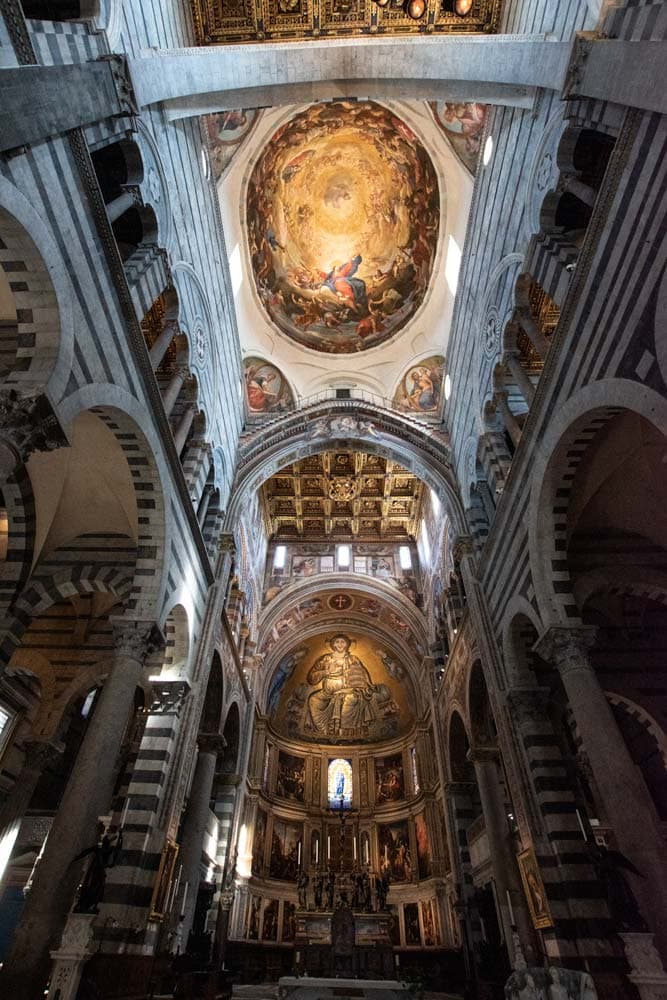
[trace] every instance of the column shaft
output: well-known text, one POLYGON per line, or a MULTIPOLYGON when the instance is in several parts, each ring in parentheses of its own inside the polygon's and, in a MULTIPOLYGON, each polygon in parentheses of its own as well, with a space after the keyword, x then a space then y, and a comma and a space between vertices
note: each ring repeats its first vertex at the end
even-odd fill
POLYGON ((187 375, 187 369, 184 367, 178 367, 175 372, 163 395, 163 405, 165 414, 169 417, 177 400, 187 375))
POLYGON ((126 191, 106 205, 109 222, 113 223, 129 209, 135 205, 134 199, 131 193, 126 191))
POLYGON ((530 406, 533 400, 535 393, 535 388, 528 375, 524 369, 517 355, 513 353, 509 353, 505 355, 504 362, 510 371, 517 385, 521 391, 527 404, 530 406))
POLYGON ((163 329, 150 349, 149 354, 151 363, 153 370, 157 370, 161 363, 178 329, 176 322, 170 319, 165 321, 163 329))
POLYGON ((189 405, 185 412, 174 435, 174 439, 176 450, 179 455, 183 449, 195 416, 195 409, 194 405, 189 405))
POLYGON ((73 860, 82 850, 96 844, 98 817, 107 811, 112 794, 117 753, 132 705, 136 687, 141 677, 143 654, 125 644, 117 652, 94 714, 85 736, 35 874, 32 886, 4 968, 0 974, 0 992, 17 1000, 32 1000, 41 995, 49 969, 49 949, 56 948, 83 869, 83 862, 73 864, 73 860))
POLYGON ((540 329, 527 306, 519 308, 518 313, 519 323, 531 342, 533 346, 542 359, 546 358, 549 348, 549 342, 540 329))
POLYGON ((182 927, 182 941, 186 944, 194 915, 200 878, 200 867, 203 841, 210 810, 210 801, 215 773, 217 754, 216 748, 208 748, 203 744, 198 756, 185 818, 181 842, 181 860, 182 866, 181 885, 187 883, 189 887, 182 927))
POLYGON ((499 392, 493 395, 505 426, 515 446, 518 446, 521 436, 521 428, 510 408, 507 399, 506 393, 499 392))

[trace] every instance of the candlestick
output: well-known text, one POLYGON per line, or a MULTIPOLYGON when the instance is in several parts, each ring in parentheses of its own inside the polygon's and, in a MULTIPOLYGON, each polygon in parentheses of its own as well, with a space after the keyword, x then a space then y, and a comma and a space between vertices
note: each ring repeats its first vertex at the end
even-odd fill
POLYGON ((327 860, 330 860, 331 856, 331 839, 329 834, 327 837, 327 860))
POLYGON ((181 908, 180 916, 183 917, 185 916, 185 910, 186 902, 188 894, 189 887, 189 883, 187 880, 185 883, 182 901, 181 908))
POLYGON ((297 859, 297 863, 300 868, 301 864, 301 844, 299 841, 298 846, 297 859))
POLYGON ((512 927, 516 926, 515 923, 515 918, 513 909, 509 890, 506 890, 506 895, 509 915, 510 919, 510 923, 512 927))
POLYGON ((319 839, 315 840, 315 864, 317 865, 319 861, 319 839))
POLYGON ((353 854, 354 860, 356 863, 357 859, 357 842, 356 837, 357 836, 353 837, 353 854))

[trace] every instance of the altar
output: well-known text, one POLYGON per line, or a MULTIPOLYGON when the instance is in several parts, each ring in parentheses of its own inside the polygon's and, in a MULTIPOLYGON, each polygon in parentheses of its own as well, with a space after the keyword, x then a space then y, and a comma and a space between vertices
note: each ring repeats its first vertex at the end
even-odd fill
POLYGON ((404 1000, 410 993, 406 985, 395 980, 369 981, 361 981, 357 979, 341 979, 284 977, 279 980, 279 997, 283 1000, 326 1000, 333 997, 337 1000, 357 1000, 362 997, 366 1000, 404 1000))
POLYGON ((295 967, 299 974, 306 974, 310 977, 347 977, 365 980, 387 980, 394 976, 393 951, 390 936, 390 914, 386 912, 353 912, 348 906, 340 906, 332 911, 296 911, 295 967))

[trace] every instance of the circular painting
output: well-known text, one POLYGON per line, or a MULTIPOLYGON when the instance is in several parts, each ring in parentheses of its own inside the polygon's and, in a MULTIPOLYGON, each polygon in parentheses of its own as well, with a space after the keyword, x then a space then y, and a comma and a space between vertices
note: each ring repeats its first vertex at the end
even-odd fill
POLYGON ((429 283, 437 245, 439 222, 439 194, 436 174, 427 152, 412 130, 389 110, 373 102, 337 102, 310 106, 276 131, 254 167, 247 190, 247 225, 250 255, 257 292, 267 312, 282 332, 301 345, 328 353, 351 353, 379 345, 400 330, 419 308, 429 283))

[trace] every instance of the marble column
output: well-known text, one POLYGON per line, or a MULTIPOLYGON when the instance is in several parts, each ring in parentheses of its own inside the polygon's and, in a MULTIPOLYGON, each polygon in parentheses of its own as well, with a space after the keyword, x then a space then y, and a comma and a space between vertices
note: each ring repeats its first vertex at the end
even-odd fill
POLYGON ((210 813, 210 802, 215 774, 218 754, 227 745, 224 737, 216 732, 198 736, 198 755, 183 826, 180 857, 182 866, 181 885, 188 884, 189 888, 184 915, 182 921, 182 941, 186 944, 193 920, 197 898, 197 892, 200 881, 200 870, 203 840, 210 813))
POLYGON ((530 921, 525 905, 523 892, 507 819, 506 810, 499 774, 499 750, 494 747, 475 747, 469 751, 468 758, 474 765, 478 789, 484 817, 502 927, 510 960, 514 963, 513 927, 517 930, 524 949, 531 947, 532 937, 530 921), (514 925, 509 912, 508 895, 509 892, 515 919, 514 925))
POLYGON ((527 404, 530 406, 534 398, 535 392, 535 388, 528 375, 521 363, 517 352, 507 352, 503 358, 504 363, 509 370, 516 384, 519 388, 527 404))
POLYGON ((643 878, 628 876, 643 915, 656 937, 656 943, 665 959, 667 955, 667 863, 664 840, 641 773, 631 757, 587 652, 595 643, 596 629, 589 627, 554 626, 546 631, 536 644, 535 650, 542 658, 554 663, 560 674, 582 744, 582 750, 589 762, 606 816, 612 827, 620 851, 627 856, 642 874, 643 878))
POLYGON ((201 499, 198 507, 197 514, 197 519, 201 530, 203 531, 208 510, 212 496, 215 491, 215 487, 213 483, 209 483, 204 486, 201 499))
POLYGON ((517 447, 521 437, 521 428, 514 414, 510 409, 506 392, 496 392, 494 395, 494 400, 504 425, 508 432, 515 447, 517 447))
MULTIPOLYGON (((64 751, 64 743, 54 740, 30 738, 24 741, 24 764, 0 812, 0 845, 2 845, 2 857, 9 858, 23 819, 37 784, 46 766, 64 751)), ((4 871, 0 866, 0 879, 4 871)))
POLYGON ((174 318, 164 320, 163 329, 151 347, 149 353, 151 364, 154 371, 158 369, 174 337, 178 332, 178 323, 174 318))
POLYGON ((132 708, 135 692, 154 630, 154 622, 122 620, 114 622, 115 651, 110 664, 110 670, 82 744, 34 876, 29 894, 5 964, 0 974, 0 994, 19 1000, 33 1000, 42 993, 49 970, 49 949, 56 947, 84 867, 84 862, 73 863, 73 859, 83 850, 95 844, 98 832, 98 817, 107 811, 112 797, 116 763, 121 739, 132 708))
POLYGON ((517 312, 519 323, 538 354, 543 360, 546 358, 549 348, 549 342, 541 330, 533 316, 528 306, 521 306, 517 312))
POLYGON ((183 364, 178 364, 175 369, 172 378, 163 395, 163 405, 166 416, 169 417, 174 407, 189 372, 187 365, 183 364))
POLYGON ((135 200, 131 192, 126 191, 106 205, 107 213, 110 222, 112 223, 118 220, 126 211, 135 206, 135 200))

